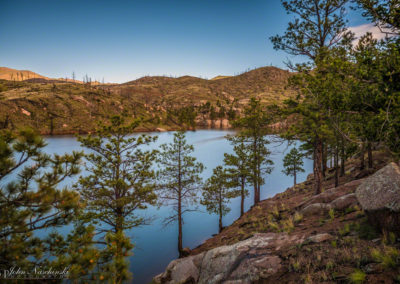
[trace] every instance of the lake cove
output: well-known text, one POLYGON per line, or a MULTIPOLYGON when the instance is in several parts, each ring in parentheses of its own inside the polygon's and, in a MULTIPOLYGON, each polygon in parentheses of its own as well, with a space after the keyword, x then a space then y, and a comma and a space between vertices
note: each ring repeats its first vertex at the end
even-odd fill
MULTIPOLYGON (((153 277, 163 271, 170 261, 178 257, 177 246, 177 238, 178 228, 176 222, 164 227, 162 220, 170 215, 171 210, 167 207, 150 207, 138 214, 154 219, 150 225, 134 228, 127 233, 135 245, 133 255, 130 259, 130 270, 133 274, 133 283, 149 283, 153 277)), ((235 132, 227 130, 201 130, 193 132, 189 131, 186 135, 187 142, 195 147, 194 155, 206 168, 202 175, 204 180, 211 176, 213 168, 223 164, 224 153, 232 153, 232 147, 224 137, 235 132)), ((183 238, 183 246, 193 249, 218 232, 218 216, 208 214, 203 206, 199 206, 199 212, 190 212, 184 215, 183 238)), ((270 175, 265 176, 265 182, 261 190, 261 199, 269 198, 293 185, 293 178, 286 176, 282 173, 283 165, 283 158, 293 146, 288 146, 286 142, 277 141, 276 137, 270 136, 271 143, 267 147, 272 153, 270 158, 274 161, 274 169, 270 175)), ((45 149, 45 153, 69 153, 75 150, 82 150, 76 138, 69 136, 46 137, 48 144, 45 149)), ((240 198, 238 197, 230 202, 231 211, 223 218, 223 225, 228 226, 240 216, 240 198)), ((164 132, 162 133, 147 133, 158 136, 158 140, 151 146, 157 149, 161 144, 173 142, 173 132, 164 132)), ((304 181, 308 174, 312 172, 312 161, 305 158, 304 163, 305 172, 298 175, 298 182, 304 181)), ((253 202, 252 189, 249 186, 250 196, 246 198, 245 211, 249 209, 253 202)), ((47 235, 46 231, 40 234, 47 235)))

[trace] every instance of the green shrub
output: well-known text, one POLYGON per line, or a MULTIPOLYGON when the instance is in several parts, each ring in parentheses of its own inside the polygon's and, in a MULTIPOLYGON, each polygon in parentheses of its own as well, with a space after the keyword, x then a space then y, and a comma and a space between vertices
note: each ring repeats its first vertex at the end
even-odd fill
POLYGON ((342 229, 339 229, 339 233, 341 236, 345 236, 349 234, 350 232, 350 226, 347 222, 347 225, 346 223, 342 229))
POLYGON ((272 230, 276 232, 279 232, 279 226, 276 222, 270 221, 268 221, 268 224, 271 229, 272 230))
POLYGON ((303 215, 301 214, 302 213, 296 212, 293 217, 293 219, 296 224, 302 221, 303 219, 303 215))
POLYGON ((371 254, 372 258, 376 261, 380 263, 381 263, 384 268, 396 268, 400 262, 400 255, 399 251, 395 248, 393 247, 389 247, 385 246, 383 250, 376 249, 376 248, 372 249, 371 254))
POLYGON ((359 284, 364 282, 366 278, 366 274, 362 271, 360 270, 356 270, 351 274, 350 275, 349 279, 351 283, 355 283, 359 284))
POLYGON ((387 245, 394 244, 396 243, 396 235, 392 232, 386 233, 388 232, 384 232, 383 237, 383 243, 387 245))
POLYGON ((329 216, 332 221, 335 217, 335 211, 332 207, 329 211, 329 216))
POLYGON ((295 227, 294 224, 293 219, 294 218, 290 217, 287 219, 282 221, 282 227, 284 231, 289 233, 293 231, 295 227))

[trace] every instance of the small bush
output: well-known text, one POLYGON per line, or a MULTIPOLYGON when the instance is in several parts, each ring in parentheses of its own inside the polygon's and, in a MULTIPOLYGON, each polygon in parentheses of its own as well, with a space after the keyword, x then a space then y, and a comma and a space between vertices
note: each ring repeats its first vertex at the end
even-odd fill
POLYGON ((299 261, 298 260, 294 262, 291 264, 291 266, 293 270, 293 271, 298 272, 300 271, 301 267, 301 265, 299 261))
POLYGON ((293 219, 296 224, 301 222, 303 219, 303 215, 301 213, 297 212, 294 214, 294 215, 293 219))
POLYGON ((271 214, 272 212, 272 214, 275 218, 279 218, 280 216, 279 211, 277 206, 274 206, 272 209, 271 214))
POLYGON ((328 270, 328 271, 333 269, 335 267, 335 263, 333 261, 329 260, 326 264, 326 270, 328 270))
POLYGON ((270 221, 269 220, 268 225, 271 229, 272 230, 276 232, 279 232, 279 226, 276 222, 270 221))
POLYGON ((371 254, 372 258, 379 263, 381 263, 384 268, 396 268, 400 262, 400 254, 398 250, 396 248, 392 247, 385 247, 382 251, 378 249, 372 249, 371 254))
POLYGON ((295 227, 293 221, 292 217, 290 217, 287 219, 282 221, 283 231, 284 229, 284 231, 289 233, 293 231, 295 227))
POLYGON ((359 270, 355 270, 352 274, 351 273, 349 279, 351 283, 355 283, 359 284, 364 282, 366 279, 366 275, 363 271, 359 270))
POLYGON ((339 233, 341 236, 345 236, 349 234, 350 232, 350 226, 347 222, 347 225, 346 223, 342 229, 339 229, 339 233))
POLYGON ((394 244, 396 243, 396 235, 392 232, 384 232, 383 235, 383 243, 387 245, 394 244))
POLYGON ((335 211, 332 207, 329 211, 329 216, 332 221, 335 217, 335 211))

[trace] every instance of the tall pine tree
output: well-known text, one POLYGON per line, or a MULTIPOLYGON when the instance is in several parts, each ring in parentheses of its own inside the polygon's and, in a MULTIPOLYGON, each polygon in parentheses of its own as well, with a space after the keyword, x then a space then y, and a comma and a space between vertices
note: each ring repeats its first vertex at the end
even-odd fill
POLYGON ((12 267, 16 267, 26 271, 31 271, 34 267, 51 265, 48 255, 58 256, 64 252, 52 251, 52 247, 47 244, 58 240, 52 234, 45 239, 41 238, 34 232, 44 229, 50 230, 69 224, 79 212, 83 205, 80 201, 79 194, 67 186, 61 184, 79 173, 79 163, 83 154, 79 152, 62 155, 48 155, 43 152, 46 142, 32 130, 26 129, 13 134, 4 131, 0 132, 0 260, 0 270, 8 270, 12 267))
POLYGON ((240 136, 229 136, 227 138, 233 146, 234 154, 224 154, 224 163, 226 167, 227 174, 229 178, 229 186, 235 188, 239 187, 241 200, 240 207, 240 216, 244 215, 244 205, 245 199, 249 194, 248 189, 247 191, 246 186, 249 182, 250 177, 249 166, 249 159, 248 150, 246 146, 244 141, 244 137, 240 136))
POLYGON ((77 188, 86 204, 84 219, 90 223, 94 224, 104 246, 102 263, 101 268, 107 278, 112 278, 115 283, 121 283, 131 277, 126 259, 134 246, 126 235, 126 231, 134 227, 146 224, 147 220, 137 214, 138 210, 145 209, 156 202, 156 198, 154 180, 155 174, 152 167, 156 157, 156 151, 142 150, 143 146, 149 145, 158 138, 146 135, 134 136, 130 135, 138 125, 139 121, 126 125, 124 119, 119 116, 113 116, 108 125, 101 125, 95 134, 77 138, 82 145, 90 150, 85 156, 88 163, 86 169, 89 174, 81 177, 77 188))
POLYGON ((304 172, 304 169, 302 167, 304 163, 303 162, 303 157, 304 157, 301 152, 299 152, 296 148, 292 148, 290 152, 284 157, 283 162, 284 170, 282 171, 285 175, 289 175, 294 177, 294 185, 298 184, 297 183, 297 174, 301 172, 304 172))
POLYGON ((259 100, 252 98, 249 103, 249 105, 245 108, 243 117, 238 119, 233 122, 233 126, 240 128, 239 136, 241 136, 246 146, 247 150, 249 165, 248 163, 249 171, 249 183, 254 187, 254 204, 260 203, 261 187, 265 182, 264 175, 268 174, 272 171, 272 167, 269 166, 274 163, 268 157, 270 153, 266 146, 269 142, 266 137, 267 133, 267 127, 271 120, 266 114, 259 100))
POLYGON ((164 220, 166 224, 177 221, 178 223, 178 247, 179 257, 184 256, 183 249, 183 215, 188 212, 196 210, 192 207, 198 202, 198 194, 202 186, 202 180, 200 175, 203 171, 204 167, 201 163, 197 162, 195 157, 191 156, 194 150, 194 146, 187 144, 185 137, 185 133, 181 131, 174 133, 174 139, 172 143, 160 145, 161 151, 158 162, 160 169, 158 173, 158 194, 164 205, 171 206, 173 211, 172 215, 164 220))
POLYGON ((213 175, 207 180, 202 193, 203 197, 201 201, 202 205, 206 206, 207 211, 211 213, 217 214, 219 218, 219 232, 221 232, 223 228, 222 218, 232 209, 228 206, 229 200, 238 196, 239 196, 240 192, 241 191, 233 189, 229 184, 229 177, 227 173, 227 170, 222 168, 222 166, 217 166, 213 171, 213 175))

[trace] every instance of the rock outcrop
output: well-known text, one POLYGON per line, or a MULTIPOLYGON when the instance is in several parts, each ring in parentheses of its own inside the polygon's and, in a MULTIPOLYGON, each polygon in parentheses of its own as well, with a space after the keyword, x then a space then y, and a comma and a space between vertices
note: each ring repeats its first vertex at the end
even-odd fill
POLYGON ((382 229, 392 232, 400 233, 400 167, 396 164, 392 162, 369 177, 356 189, 356 196, 361 206, 367 214, 370 223, 382 229))
POLYGON ((321 203, 314 203, 307 206, 299 212, 304 216, 319 215, 323 215, 327 213, 330 209, 330 205, 329 204, 321 203))
POLYGON ((290 236, 285 233, 267 233, 265 234, 257 234, 250 238, 232 245, 218 247, 199 254, 172 261, 167 267, 166 271, 154 278, 154 282, 159 283, 203 283, 207 284, 218 283, 252 283, 260 279, 265 279, 279 272, 282 266, 282 259, 275 253, 285 247, 292 246, 304 242, 306 238, 296 235, 290 236))
POLYGON ((338 198, 333 201, 329 204, 330 208, 331 208, 337 211, 341 211, 346 209, 357 204, 358 202, 358 201, 355 194, 354 193, 350 193, 350 194, 345 195, 338 198))
POLYGON ((312 197, 308 200, 297 207, 300 209, 300 213, 305 216, 318 215, 323 215, 327 213, 331 209, 338 211, 345 210, 350 207, 359 204, 355 194, 353 192, 358 186, 364 182, 364 178, 360 180, 355 180, 335 188, 331 188, 319 194, 312 197))
POLYGON ((333 239, 333 236, 328 233, 322 233, 320 234, 314 235, 309 237, 306 241, 314 243, 319 243, 333 239))

